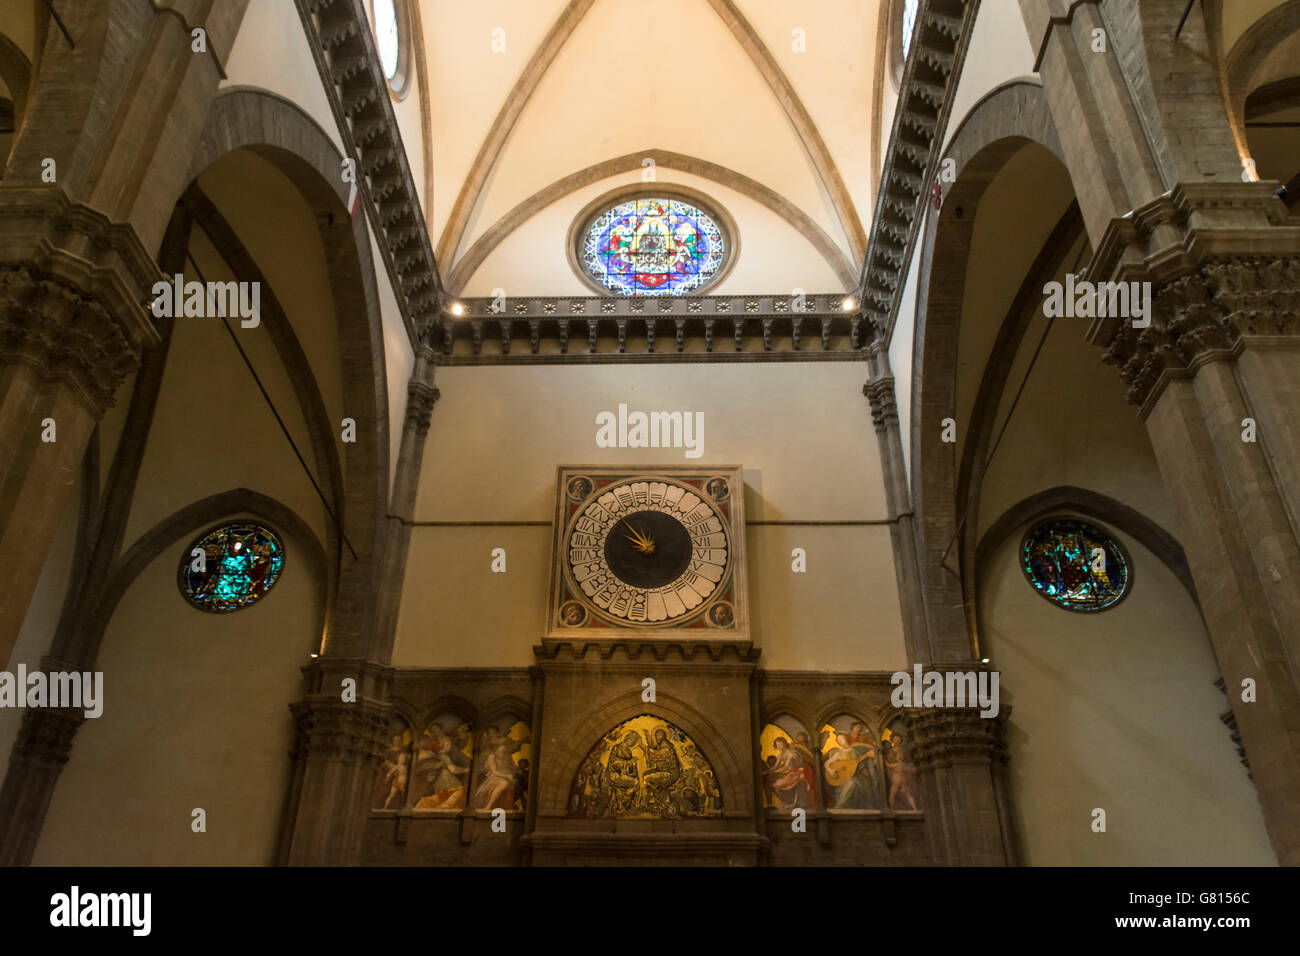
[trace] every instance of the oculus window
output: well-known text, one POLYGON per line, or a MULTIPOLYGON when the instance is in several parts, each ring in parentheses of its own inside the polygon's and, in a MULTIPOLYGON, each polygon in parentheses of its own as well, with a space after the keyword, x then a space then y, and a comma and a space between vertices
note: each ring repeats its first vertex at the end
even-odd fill
POLYGON ((1119 544, 1105 532, 1089 523, 1073 519, 1053 519, 1034 526, 1023 540, 1021 550, 1021 567, 1030 585, 1044 598, 1067 610, 1086 612, 1105 610, 1126 596, 1129 584, 1130 562, 1119 544))
POLYGON ((182 556, 177 580, 182 596, 195 608, 208 612, 221 613, 239 610, 258 602, 277 582, 284 563, 284 548, 278 536, 268 528, 254 523, 242 522, 222 525, 210 530, 194 541, 182 556))
POLYGON ((604 292, 625 296, 677 296, 698 292, 720 279, 733 253, 729 234, 722 225, 722 217, 691 200, 669 196, 642 196, 621 200, 596 212, 579 231, 576 253, 583 278, 604 292))

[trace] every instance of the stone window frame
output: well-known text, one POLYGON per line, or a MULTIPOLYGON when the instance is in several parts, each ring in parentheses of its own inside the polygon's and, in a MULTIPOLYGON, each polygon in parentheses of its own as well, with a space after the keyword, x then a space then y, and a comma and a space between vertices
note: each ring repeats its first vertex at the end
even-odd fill
MULTIPOLYGON (((408 0, 391 0, 398 31, 397 46, 397 64, 392 78, 384 77, 392 100, 399 102, 405 99, 413 87, 413 78, 416 72, 412 50, 411 33, 412 19, 409 14, 408 0)), ((376 52, 378 58, 378 36, 376 30, 375 0, 368 0, 370 27, 376 46, 376 52)), ((379 61, 381 75, 383 75, 383 64, 380 56, 379 61)))
MULTIPOLYGON (((621 297, 591 276, 583 266, 580 249, 591 223, 599 216, 618 204, 636 199, 657 198, 675 199, 691 204, 710 217, 722 232, 724 243, 724 261, 713 276, 685 295, 666 296, 665 298, 687 298, 701 294, 720 285, 729 275, 740 255, 740 236, 735 220, 727 210, 711 196, 701 191, 682 185, 644 182, 629 186, 622 186, 602 194, 585 205, 571 223, 565 238, 566 261, 582 283, 600 296, 621 297)), ((652 296, 638 296, 635 298, 657 298, 652 296)))

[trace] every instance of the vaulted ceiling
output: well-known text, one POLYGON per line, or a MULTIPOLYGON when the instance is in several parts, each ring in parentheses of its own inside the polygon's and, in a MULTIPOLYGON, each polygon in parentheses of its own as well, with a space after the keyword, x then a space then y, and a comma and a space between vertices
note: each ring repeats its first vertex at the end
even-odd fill
POLYGON ((590 294, 565 257, 570 227, 591 201, 618 189, 641 187, 651 167, 655 182, 697 191, 735 221, 737 262, 715 292, 786 293, 795 288, 822 292, 852 289, 863 255, 871 210, 871 138, 879 5, 856 0, 670 0, 642 3, 624 0, 421 0, 419 20, 426 64, 432 194, 426 214, 443 279, 454 294, 571 295, 590 294))

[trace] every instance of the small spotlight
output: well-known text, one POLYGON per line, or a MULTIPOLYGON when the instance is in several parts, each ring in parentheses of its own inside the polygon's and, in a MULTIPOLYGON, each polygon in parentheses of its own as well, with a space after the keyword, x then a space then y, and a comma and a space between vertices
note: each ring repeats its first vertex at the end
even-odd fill
POLYGON ((463 315, 465 310, 463 304, 459 302, 455 302, 450 307, 450 311, 452 315, 457 316, 463 315))
POLYGON ((855 300, 851 297, 847 297, 842 300, 841 305, 842 311, 853 311, 856 306, 855 300))
POLYGON ((317 659, 319 658, 319 654, 315 652, 312 652, 309 656, 313 659, 317 659))
POLYGON ((990 662, 990 658, 986 657, 980 659, 982 664, 987 664, 990 662))

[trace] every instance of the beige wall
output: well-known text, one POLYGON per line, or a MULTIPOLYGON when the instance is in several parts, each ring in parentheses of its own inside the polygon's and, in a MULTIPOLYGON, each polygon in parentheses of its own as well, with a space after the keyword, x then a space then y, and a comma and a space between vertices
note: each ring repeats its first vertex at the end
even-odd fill
POLYGON ((1175 576, 1152 554, 1123 533, 1116 535, 1132 558, 1130 595, 1110 610, 1089 614, 1064 611, 1037 595, 1018 565, 1018 548, 1027 525, 1008 535, 991 553, 980 578, 978 601, 985 649, 1002 675, 1002 707, 1010 707, 1011 785, 1028 865, 1146 865, 1157 860, 1166 865, 1268 865, 1274 862, 1254 788, 1219 717, 1230 705, 1214 684, 1219 672, 1198 611, 1175 576), (1093 808, 1107 810, 1107 833, 1091 832, 1093 808))
POLYGON ((302 696, 300 668, 319 640, 321 611, 315 599, 315 581, 302 555, 304 544, 280 529, 287 555, 280 580, 259 604, 234 613, 210 614, 195 610, 182 599, 176 584, 177 567, 188 538, 166 549, 142 572, 124 596, 105 635, 97 666, 104 674, 104 715, 82 725, 54 795, 33 861, 38 865, 270 865, 290 768, 293 722, 288 705, 302 696), (192 809, 207 811, 207 833, 191 832, 192 809))
POLYGON ((859 523, 886 519, 877 442, 861 387, 866 373, 861 362, 485 367, 439 369, 440 400, 433 415, 415 514, 417 521, 478 522, 478 527, 415 527, 404 588, 394 662, 400 666, 525 666, 544 625, 557 464, 688 464, 682 449, 603 449, 595 446, 596 414, 627 402, 629 409, 703 411, 705 418, 703 464, 740 464, 745 468, 752 627, 766 667, 857 669, 894 668, 905 661, 888 525, 859 523), (807 551, 808 572, 792 573, 790 552, 796 546, 807 551), (507 549, 507 574, 490 572, 491 550, 507 549), (763 521, 858 522, 831 526, 762 525, 763 521), (538 522, 533 526, 485 527, 483 522, 538 522))

